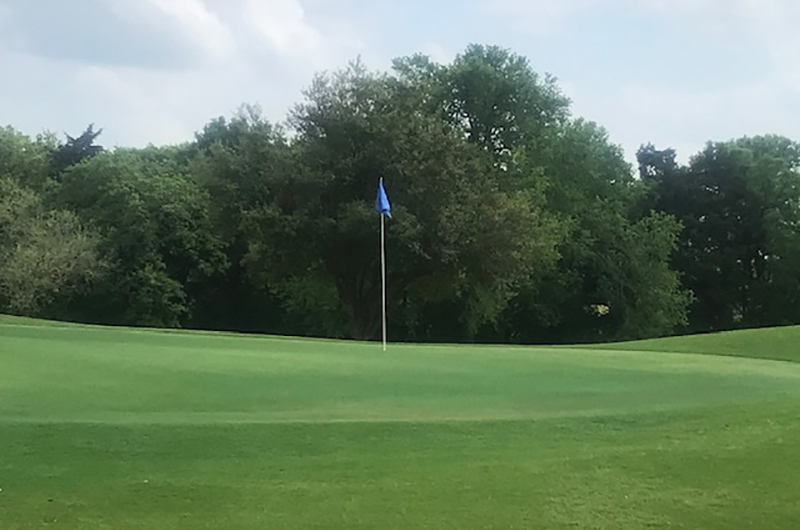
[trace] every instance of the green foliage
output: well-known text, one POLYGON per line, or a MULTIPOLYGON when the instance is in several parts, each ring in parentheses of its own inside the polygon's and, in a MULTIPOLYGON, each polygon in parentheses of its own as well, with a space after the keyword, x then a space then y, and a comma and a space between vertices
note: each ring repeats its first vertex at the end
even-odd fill
POLYGON ((800 150, 797 143, 783 137, 765 136, 710 144, 692 159, 688 167, 678 167, 671 152, 660 152, 649 146, 639 152, 643 170, 651 184, 651 199, 656 208, 676 216, 684 226, 674 264, 683 275, 686 285, 696 293, 697 302, 692 309, 690 329, 700 331, 786 324, 800 322, 800 280, 796 274, 800 245, 800 150))
MULTIPOLYGON (((479 324, 496 318, 516 285, 538 263, 552 260, 554 242, 549 220, 533 190, 512 192, 502 189, 503 172, 488 155, 435 114, 424 112, 425 88, 384 75, 371 74, 355 63, 348 70, 317 78, 306 95, 307 101, 294 110, 291 121, 299 136, 295 146, 305 175, 298 178, 313 188, 306 196, 315 199, 285 211, 293 221, 286 221, 305 242, 298 259, 290 259, 291 268, 282 269, 280 261, 268 268, 292 275, 323 274, 335 285, 343 308, 352 323, 354 337, 374 337, 379 325, 379 285, 378 222, 372 206, 378 176, 384 176, 395 206, 386 247, 390 257, 388 275, 393 312, 408 323, 414 320, 403 311, 447 298, 461 299, 458 318, 467 337, 479 324), (305 269, 295 268, 298 262, 306 263, 305 269)), ((269 217, 259 234, 269 241, 265 227, 283 226, 269 217)))
MULTIPOLYGON (((558 243, 550 256, 529 269, 525 281, 519 282, 494 306, 505 313, 493 326, 482 329, 483 340, 540 341, 566 341, 640 337, 668 333, 684 322, 689 297, 668 265, 678 227, 667 216, 651 216, 641 206, 644 189, 634 181, 621 149, 609 142, 607 132, 596 124, 569 116, 569 102, 560 92, 553 77, 537 75, 525 59, 498 47, 469 46, 451 65, 437 65, 421 55, 397 60, 394 65, 403 80, 424 92, 431 109, 437 109, 460 135, 492 154, 495 166, 503 170, 496 182, 505 190, 521 189, 537 198, 550 222, 550 240, 558 243), (614 309, 599 319, 592 308, 612 303, 614 309)), ((478 291, 468 295, 469 304, 483 299, 478 291)), ((527 232, 534 241, 546 232, 527 232)))
POLYGON ((16 314, 31 316, 40 315, 55 300, 81 288, 103 274, 104 266, 98 255, 99 238, 97 234, 84 228, 75 214, 69 211, 47 209, 35 191, 23 187, 8 177, 0 179, 0 308, 16 314))
POLYGON ((34 141, 9 126, 0 127, 0 177, 12 178, 22 185, 35 190, 42 191, 47 187, 51 153, 54 148, 54 140, 47 136, 42 136, 34 141))
POLYGON ((640 179, 602 126, 574 115, 554 76, 537 73, 527 59, 497 46, 470 45, 447 65, 420 54, 397 59, 389 72, 371 72, 360 62, 314 78, 284 125, 267 120, 258 107, 245 105, 231 117, 211 120, 189 143, 175 147, 103 150, 93 126, 62 144, 51 134, 31 139, 10 128, 0 129, 0 174, 28 190, 5 198, 8 208, 23 208, 30 192, 40 212, 0 249, 14 291, 58 292, 28 303, 26 311, 78 321, 176 327, 180 326, 327 337, 377 338, 380 325, 379 217, 373 206, 378 179, 384 177, 394 212, 387 226, 389 320, 392 340, 551 343, 622 340, 666 335, 685 330, 704 331, 800 322, 800 148, 791 139, 767 136, 710 144, 686 166, 678 164, 674 150, 645 145, 638 153, 640 179), (67 234, 75 236, 77 256, 102 256, 103 267, 72 258, 77 269, 105 271, 88 289, 66 288, 78 282, 40 271, 56 283, 34 287, 35 258, 46 245, 66 255, 67 234))
POLYGON ((616 269, 614 274, 604 278, 604 291, 612 294, 607 297, 609 306, 624 314, 613 339, 636 339, 670 334, 678 327, 687 324, 687 309, 693 298, 692 293, 682 288, 678 274, 670 268, 669 259, 675 250, 680 226, 673 217, 659 213, 644 218, 636 223, 626 227, 620 238, 622 251, 616 255, 616 269))
POLYGON ((71 209, 100 230, 104 237, 101 248, 113 265, 114 274, 109 277, 109 282, 87 299, 77 300, 70 310, 79 311, 88 319, 99 322, 177 326, 185 322, 192 312, 192 295, 203 288, 203 283, 226 267, 226 257, 222 251, 222 242, 215 232, 209 214, 208 195, 187 176, 185 166, 179 163, 181 150, 148 148, 143 150, 123 150, 98 155, 65 172, 57 197, 57 203, 71 209))
POLYGON ((102 129, 95 131, 93 124, 90 124, 84 132, 76 138, 68 135, 66 143, 58 146, 52 154, 52 173, 58 180, 61 176, 61 173, 68 168, 75 165, 104 151, 104 147, 94 144, 95 140, 102 134, 102 129))
POLYGON ((309 305, 317 290, 303 287, 296 301, 289 300, 284 292, 294 284, 290 279, 283 284, 272 283, 271 277, 284 277, 272 274, 260 264, 260 259, 269 255, 283 255, 296 249, 298 240, 292 226, 284 223, 280 225, 284 239, 268 241, 259 233, 258 220, 279 223, 278 209, 300 207, 313 190, 298 178, 296 160, 280 129, 263 118, 259 108, 245 105, 231 120, 220 118, 212 121, 198 134, 190 169, 194 179, 210 198, 210 214, 217 234, 221 237, 230 266, 221 280, 213 284, 205 299, 207 317, 201 320, 208 326, 226 329, 299 334, 331 334, 338 337, 345 326, 328 326, 323 323, 332 317, 328 309, 331 305, 325 294, 321 294, 323 303, 309 305), (311 313, 313 307, 322 310, 311 313))
POLYGON ((557 267, 550 269, 539 279, 531 282, 510 304, 503 319, 502 337, 515 342, 590 342, 631 339, 667 335, 686 322, 686 311, 692 295, 682 287, 677 273, 670 268, 669 259, 675 247, 679 226, 672 217, 657 213, 632 223, 608 202, 598 201, 586 204, 582 215, 573 221, 568 238, 560 246, 561 257, 557 267))
POLYGON ((545 143, 548 136, 555 134, 568 117, 569 100, 561 94, 554 77, 548 75, 543 78, 533 71, 527 59, 497 46, 470 45, 451 65, 436 65, 422 55, 397 59, 393 66, 403 80, 428 88, 425 103, 432 109, 439 109, 450 124, 458 131, 466 135, 470 141, 479 145, 506 161, 522 146, 538 146, 545 143))

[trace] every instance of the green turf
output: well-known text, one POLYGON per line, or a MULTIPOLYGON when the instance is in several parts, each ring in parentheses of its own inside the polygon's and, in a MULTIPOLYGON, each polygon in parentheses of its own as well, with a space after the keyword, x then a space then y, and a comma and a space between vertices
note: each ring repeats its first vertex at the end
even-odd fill
POLYGON ((195 528, 256 529, 309 528, 329 529, 488 528, 617 529, 680 528, 700 529, 796 529, 800 507, 800 474, 796 473, 800 426, 800 363, 680 353, 686 351, 769 357, 770 337, 775 337, 774 357, 790 356, 792 329, 770 330, 730 351, 730 336, 713 336, 590 348, 526 348, 427 346, 396 346, 384 355, 376 345, 71 326, 44 326, 6 318, 0 330, 0 528, 159 529, 195 528))
POLYGON ((57 327, 78 326, 78 324, 44 320, 8 315, 0 314, 0 325, 20 325, 42 327, 57 327))
MULTIPOLYGON (((782 328, 743 330, 723 333, 651 340, 625 344, 605 345, 600 348, 607 349, 712 354, 800 362, 800 327, 784 327, 782 328)), ((597 349, 596 345, 591 347, 597 349)))

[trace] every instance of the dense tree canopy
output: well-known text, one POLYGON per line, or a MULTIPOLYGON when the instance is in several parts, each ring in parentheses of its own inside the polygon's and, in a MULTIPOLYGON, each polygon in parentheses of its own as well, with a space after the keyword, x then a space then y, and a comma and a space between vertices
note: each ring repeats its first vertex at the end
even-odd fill
POLYGON ((77 290, 84 284, 92 281, 104 273, 104 267, 98 251, 99 235, 84 228, 77 216, 71 211, 47 209, 37 194, 9 177, 0 177, 0 303, 8 310, 16 313, 37 315, 44 311, 55 298, 77 290))
POLYGON ((674 266, 682 273, 685 285, 694 292, 696 300, 691 313, 691 329, 699 331, 800 323, 800 277, 797 273, 800 237, 800 144, 779 136, 762 136, 731 141, 710 143, 684 167, 678 165, 671 150, 660 151, 649 145, 639 151, 642 178, 650 184, 651 205, 677 218, 684 226, 678 250, 674 257, 674 266))
POLYGON ((683 166, 674 151, 647 144, 638 151, 638 173, 599 125, 574 116, 554 77, 537 73, 525 58, 499 47, 472 45, 447 65, 421 55, 398 58, 389 72, 371 72, 359 62, 315 78, 283 124, 269 122, 256 107, 245 106, 232 117, 212 119, 192 141, 180 146, 106 150, 97 144, 103 130, 92 127, 62 142, 52 134, 29 138, 10 127, 0 128, 0 311, 98 323, 216 329, 370 339, 378 337, 380 322, 379 216, 373 207, 378 178, 384 178, 394 208, 387 232, 390 323, 392 340, 547 342, 615 340, 740 327, 800 323, 800 145, 783 137, 766 136, 710 144, 683 166))

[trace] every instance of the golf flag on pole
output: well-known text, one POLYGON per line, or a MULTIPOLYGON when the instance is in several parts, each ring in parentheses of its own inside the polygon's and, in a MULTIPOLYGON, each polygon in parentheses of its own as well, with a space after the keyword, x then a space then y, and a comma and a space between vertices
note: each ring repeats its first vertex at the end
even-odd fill
POLYGON ((376 203, 376 209, 381 215, 380 223, 381 241, 381 264, 382 286, 382 337, 383 351, 387 351, 387 305, 386 272, 385 230, 385 221, 386 217, 391 217, 391 208, 383 183, 382 177, 379 182, 376 203))
POLYGON ((379 184, 376 202, 376 210, 381 213, 381 214, 391 218, 391 207, 383 184, 383 180, 381 177, 379 184))

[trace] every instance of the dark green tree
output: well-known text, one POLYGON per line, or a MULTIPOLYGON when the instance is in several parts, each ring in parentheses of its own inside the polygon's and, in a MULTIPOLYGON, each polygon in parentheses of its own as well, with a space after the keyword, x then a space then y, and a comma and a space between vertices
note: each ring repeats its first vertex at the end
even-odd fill
POLYGON ((61 175, 64 170, 96 155, 104 151, 103 147, 94 143, 102 133, 102 129, 95 131, 94 124, 90 124, 79 136, 75 137, 67 135, 67 141, 55 149, 52 154, 52 175, 59 180, 61 175))
POLYGON ((102 250, 113 267, 108 281, 96 289, 91 296, 76 300, 66 311, 82 315, 83 319, 97 322, 171 327, 186 325, 190 320, 198 294, 208 280, 225 268, 226 261, 221 242, 211 222, 208 195, 189 177, 186 166, 179 162, 185 157, 182 148, 151 148, 142 149, 123 149, 98 155, 66 171, 57 198, 58 204, 75 211, 83 220, 100 230, 103 236, 102 250))
MULTIPOLYGON (((257 267, 252 267, 252 254, 261 252, 266 243, 253 229, 253 219, 258 219, 293 197, 306 193, 302 187, 290 187, 286 184, 298 176, 296 161, 282 130, 264 118, 257 107, 244 106, 230 119, 220 118, 213 120, 197 135, 191 169, 194 178, 209 195, 214 226, 225 244, 224 248, 230 267, 210 284, 197 315, 197 323, 204 327, 287 334, 324 334, 319 313, 298 310, 287 319, 287 311, 277 289, 257 267)), ((292 247, 296 242, 290 239, 272 247, 272 252, 283 252, 283 247, 292 247)))
POLYGON ((292 112, 291 124, 297 132, 297 170, 287 181, 275 185, 275 202, 252 215, 252 234, 258 235, 247 260, 284 296, 292 307, 330 311, 327 321, 340 328, 342 318, 349 325, 348 336, 372 339, 379 328, 380 305, 378 217, 373 206, 378 177, 384 176, 395 207, 388 238, 390 299, 397 324, 409 335, 426 333, 418 318, 422 307, 445 300, 459 300, 457 316, 460 336, 468 336, 479 324, 497 317, 519 281, 538 263, 553 259, 554 236, 532 190, 507 191, 501 190, 502 171, 488 154, 467 140, 437 113, 430 112, 424 104, 425 93, 390 76, 369 73, 356 63, 346 70, 316 78, 303 103, 292 112))
POLYGON ((640 161, 652 186, 651 196, 656 208, 677 217, 684 226, 674 264, 683 275, 684 284, 696 294, 696 301, 691 312, 690 331, 714 331, 746 327, 786 324, 800 322, 800 313, 797 309, 799 283, 796 274, 788 264, 795 258, 800 240, 796 229, 800 224, 800 211, 796 206, 800 200, 800 150, 797 143, 780 136, 763 136, 708 144, 704 150, 692 158, 688 167, 678 167, 670 151, 660 152, 649 146, 639 152, 640 161), (669 153, 660 163, 658 153, 669 153))
POLYGON ((687 296, 668 265, 677 225, 665 216, 649 217, 649 210, 642 203, 645 189, 635 181, 620 149, 609 142, 607 132, 593 123, 570 117, 569 100, 560 92, 555 77, 537 75, 526 59, 499 47, 472 45, 450 65, 439 65, 420 55, 395 60, 395 69, 402 80, 424 92, 427 108, 439 112, 456 132, 491 155, 494 166, 502 171, 497 181, 503 190, 522 190, 545 197, 548 217, 558 219, 558 265, 533 268, 524 286, 506 310, 498 325, 481 333, 486 340, 544 341, 595 340, 599 338, 622 338, 666 334, 684 321, 687 296), (649 273, 654 277, 613 293, 601 286, 623 281, 624 277, 644 277, 649 273), (636 247, 648 238, 657 237, 652 243, 653 252, 637 253, 636 247), (608 317, 597 318, 592 307, 612 305, 608 317), (653 286, 650 294, 636 297, 633 290, 653 286), (650 315, 651 323, 640 321, 650 315))

